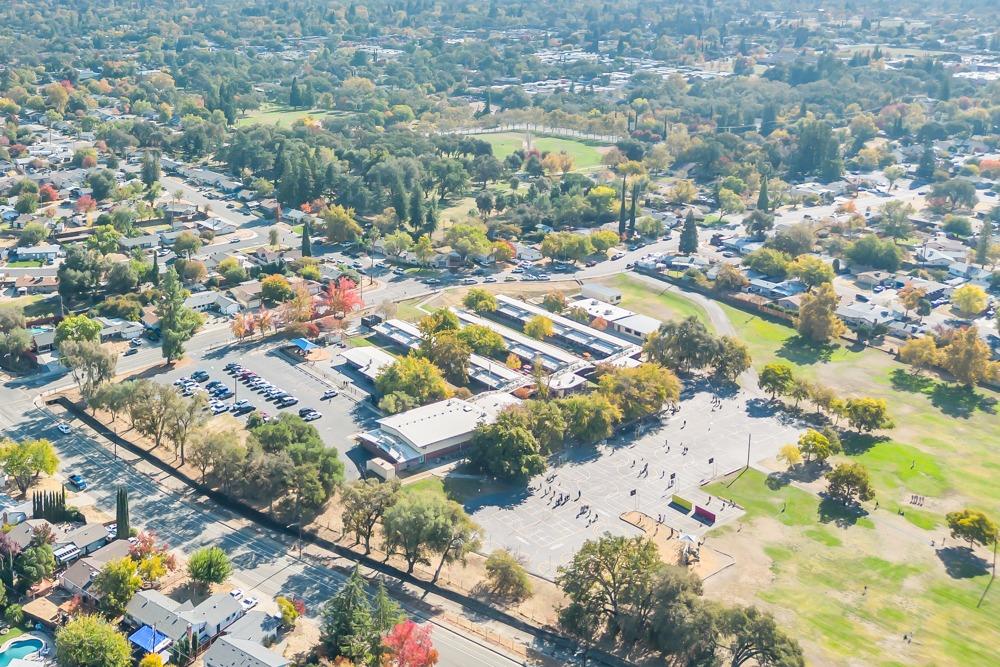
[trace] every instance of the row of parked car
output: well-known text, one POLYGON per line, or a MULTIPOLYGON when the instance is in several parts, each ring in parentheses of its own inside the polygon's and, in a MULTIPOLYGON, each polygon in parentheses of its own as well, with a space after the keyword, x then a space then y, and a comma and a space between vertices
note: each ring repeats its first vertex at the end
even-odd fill
MULTIPOLYGON (((232 362, 223 367, 225 371, 235 377, 249 388, 259 393, 267 400, 274 403, 279 409, 293 406, 299 403, 299 399, 280 388, 272 384, 252 371, 248 370, 238 363, 232 362)), ((311 421, 321 418, 322 414, 311 408, 301 408, 298 415, 306 421, 311 421)))

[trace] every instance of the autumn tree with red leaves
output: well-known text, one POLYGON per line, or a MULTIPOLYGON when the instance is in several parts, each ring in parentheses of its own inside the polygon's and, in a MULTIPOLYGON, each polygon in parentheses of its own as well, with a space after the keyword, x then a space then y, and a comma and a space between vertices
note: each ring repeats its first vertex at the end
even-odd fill
POLYGON ((430 637, 432 628, 429 624, 419 625, 411 620, 407 620, 393 627, 382 641, 386 651, 382 663, 383 667, 430 667, 438 663, 438 652, 434 647, 430 637))
POLYGON ((355 282, 343 276, 339 281, 332 281, 327 285, 324 295, 324 303, 330 314, 337 315, 342 313, 346 315, 355 310, 363 307, 363 301, 360 295, 355 282))

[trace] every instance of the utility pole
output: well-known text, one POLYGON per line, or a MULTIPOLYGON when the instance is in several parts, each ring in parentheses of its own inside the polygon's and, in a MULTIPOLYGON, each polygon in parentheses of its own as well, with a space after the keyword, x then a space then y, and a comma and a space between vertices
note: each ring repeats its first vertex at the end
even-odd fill
POLYGON ((746 469, 749 469, 750 463, 750 455, 751 439, 751 435, 752 434, 748 433, 747 448, 747 456, 746 469))

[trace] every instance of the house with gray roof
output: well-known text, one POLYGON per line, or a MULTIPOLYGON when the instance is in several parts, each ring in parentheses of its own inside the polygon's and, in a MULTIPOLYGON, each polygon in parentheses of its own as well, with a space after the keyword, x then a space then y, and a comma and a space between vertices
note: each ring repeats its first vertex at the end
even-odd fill
POLYGON ((215 642, 204 655, 204 663, 206 667, 286 667, 290 664, 289 660, 260 644, 228 635, 225 635, 215 642))

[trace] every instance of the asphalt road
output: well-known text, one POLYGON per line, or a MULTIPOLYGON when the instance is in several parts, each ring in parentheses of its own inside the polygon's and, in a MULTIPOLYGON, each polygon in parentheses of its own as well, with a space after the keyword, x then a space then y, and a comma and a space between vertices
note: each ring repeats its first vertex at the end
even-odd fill
MULTIPOLYGON (((55 420, 47 409, 36 407, 31 399, 35 392, 7 387, 2 390, 4 398, 0 403, 0 432, 11 438, 45 437, 51 439, 59 455, 61 474, 81 473, 91 485, 85 494, 74 494, 72 501, 84 505, 91 503, 113 516, 115 505, 115 492, 118 486, 128 487, 133 520, 137 526, 154 532, 174 549, 188 553, 207 545, 221 546, 235 564, 231 582, 259 600, 263 609, 272 608, 275 595, 290 594, 304 599, 311 615, 317 615, 325 601, 337 592, 345 579, 342 571, 325 566, 319 557, 295 558, 295 544, 283 536, 251 525, 212 503, 183 490, 176 490, 176 482, 156 471, 147 472, 143 463, 136 467, 120 458, 115 458, 95 441, 80 424, 74 424, 73 434, 63 436, 54 428, 55 420)), ((434 626, 433 640, 441 655, 440 665, 447 667, 506 667, 520 663, 442 626, 434 626)), ((419 612, 408 608, 410 615, 421 620, 419 612)))

